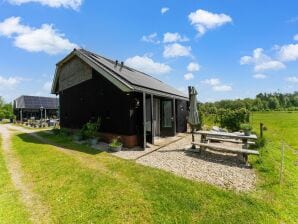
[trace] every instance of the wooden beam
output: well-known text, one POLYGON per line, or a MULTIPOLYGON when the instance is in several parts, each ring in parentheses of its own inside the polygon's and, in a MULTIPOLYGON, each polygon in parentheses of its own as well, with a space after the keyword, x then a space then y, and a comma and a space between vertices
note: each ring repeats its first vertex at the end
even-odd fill
POLYGON ((176 134, 176 105, 175 98, 173 98, 173 129, 174 137, 176 134))
POLYGON ((143 147, 145 150, 146 146, 146 94, 147 93, 143 92, 143 147))
POLYGON ((155 131, 155 127, 153 113, 154 105, 153 96, 151 93, 151 102, 150 100, 151 104, 150 102, 151 108, 151 128, 152 140, 152 144, 154 144, 155 131))

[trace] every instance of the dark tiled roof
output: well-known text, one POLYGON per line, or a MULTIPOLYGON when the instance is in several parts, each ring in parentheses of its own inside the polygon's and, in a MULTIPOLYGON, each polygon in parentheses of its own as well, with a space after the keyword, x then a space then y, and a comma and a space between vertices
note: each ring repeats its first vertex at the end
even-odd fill
POLYGON ((42 107, 45 109, 58 109, 58 99, 56 98, 47 97, 35 96, 21 96, 14 100, 14 104, 15 108, 32 109, 39 109, 42 107))
POLYGON ((98 63, 105 66, 105 67, 133 85, 159 91, 166 93, 175 95, 188 98, 188 96, 174 88, 155 78, 149 75, 137 70, 124 65, 121 69, 121 67, 119 63, 118 66, 115 66, 115 61, 108 59, 104 57, 83 49, 78 49, 79 52, 85 54, 86 56, 91 58, 98 63))

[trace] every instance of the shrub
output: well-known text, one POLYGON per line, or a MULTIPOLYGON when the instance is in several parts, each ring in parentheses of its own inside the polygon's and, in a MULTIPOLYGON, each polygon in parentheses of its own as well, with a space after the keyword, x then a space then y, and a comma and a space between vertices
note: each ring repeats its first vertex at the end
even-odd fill
POLYGON ((249 121, 249 112, 244 108, 240 108, 242 109, 234 110, 228 110, 222 109, 218 110, 218 112, 217 119, 216 119, 222 128, 226 128, 231 131, 236 131, 240 129, 240 125, 241 123, 245 123, 249 121))
POLYGON ((83 140, 84 139, 88 139, 96 137, 97 134, 101 124, 101 120, 99 117, 96 122, 92 122, 90 121, 85 124, 82 128, 80 134, 83 140))
POLYGON ((260 137, 256 140, 256 144, 255 147, 260 148, 265 146, 266 142, 266 141, 265 137, 260 137))
POLYGON ((120 140, 120 139, 119 135, 117 138, 113 138, 111 143, 108 145, 112 147, 117 147, 122 146, 122 144, 120 140))
POLYGON ((241 130, 246 131, 251 131, 252 130, 252 126, 248 123, 244 123, 240 125, 241 130))

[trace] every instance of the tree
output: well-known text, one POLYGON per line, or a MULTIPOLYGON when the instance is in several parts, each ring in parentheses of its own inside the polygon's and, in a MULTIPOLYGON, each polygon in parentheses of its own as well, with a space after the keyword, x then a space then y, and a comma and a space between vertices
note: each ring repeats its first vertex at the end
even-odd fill
POLYGON ((278 99, 275 97, 270 97, 268 103, 269 110, 270 109, 274 110, 280 108, 280 104, 278 99))

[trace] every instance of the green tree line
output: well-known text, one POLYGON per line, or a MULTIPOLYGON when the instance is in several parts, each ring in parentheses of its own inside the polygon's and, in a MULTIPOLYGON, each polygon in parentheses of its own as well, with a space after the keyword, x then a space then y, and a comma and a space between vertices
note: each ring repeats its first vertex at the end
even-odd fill
POLYGON ((4 99, 0 96, 0 120, 5 119, 10 119, 14 117, 13 115, 13 111, 12 104, 8 103, 5 103, 4 99))

